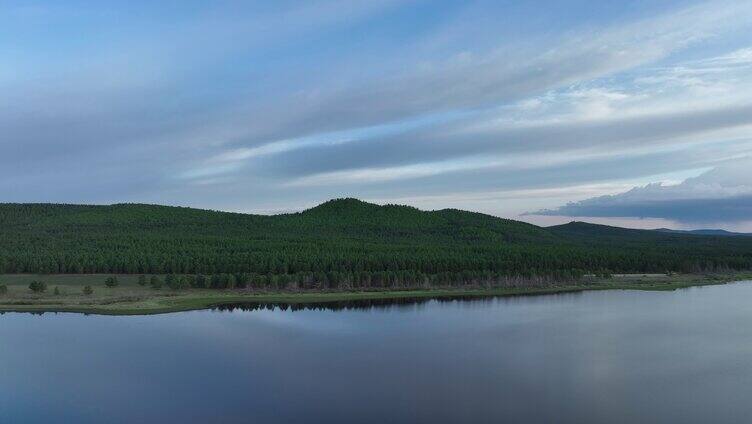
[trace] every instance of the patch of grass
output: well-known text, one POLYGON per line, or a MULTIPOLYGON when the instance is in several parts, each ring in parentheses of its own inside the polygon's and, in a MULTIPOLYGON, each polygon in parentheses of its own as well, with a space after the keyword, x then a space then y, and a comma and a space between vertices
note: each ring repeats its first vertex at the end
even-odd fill
POLYGON ((0 282, 10 285, 23 285, 27 286, 33 281, 41 281, 45 282, 50 286, 56 285, 61 286, 81 286, 90 285, 94 287, 100 286, 104 286, 105 280, 109 277, 116 276, 120 286, 138 286, 138 275, 95 274, 56 274, 52 275, 40 274, 2 274, 0 277, 0 282))
POLYGON ((531 288, 474 288, 450 289, 321 292, 256 292, 236 290, 187 289, 181 290, 157 290, 137 285, 138 275, 118 275, 119 287, 106 288, 104 284, 107 275, 0 275, 0 281, 7 285, 7 292, 0 297, 0 311, 27 312, 73 312, 115 315, 142 315, 204 309, 226 304, 245 303, 287 303, 294 304, 336 302, 352 300, 381 300, 409 298, 489 297, 550 294, 591 290, 672 290, 695 286, 718 284, 752 278, 752 274, 731 274, 658 276, 621 276, 613 279, 585 281, 579 284, 531 288), (57 296, 52 293, 32 293, 28 288, 28 283, 37 279, 64 288, 57 296), (92 285, 94 293, 85 296, 82 289, 87 285, 92 285))

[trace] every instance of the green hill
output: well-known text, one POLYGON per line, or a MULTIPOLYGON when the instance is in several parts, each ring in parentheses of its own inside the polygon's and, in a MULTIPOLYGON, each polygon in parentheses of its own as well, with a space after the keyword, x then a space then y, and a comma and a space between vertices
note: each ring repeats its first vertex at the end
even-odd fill
POLYGON ((318 281, 379 281, 473 281, 506 278, 574 278, 580 274, 604 270, 623 272, 707 271, 752 268, 752 238, 719 237, 625 229, 578 223, 546 228, 461 210, 422 211, 412 207, 393 205, 380 206, 353 199, 336 199, 299 213, 270 216, 229 213, 188 208, 135 204, 103 206, 40 204, 0 204, 0 273, 150 273, 207 274, 230 273, 282 279, 314 284, 318 281))

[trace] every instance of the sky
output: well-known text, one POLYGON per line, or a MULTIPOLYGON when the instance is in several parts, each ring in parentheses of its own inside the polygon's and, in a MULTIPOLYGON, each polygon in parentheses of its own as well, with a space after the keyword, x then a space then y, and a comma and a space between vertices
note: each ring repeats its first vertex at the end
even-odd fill
POLYGON ((408 204, 424 209, 460 208, 546 225, 578 220, 639 228, 717 228, 752 231, 752 1, 453 1, 449 0, 169 1, 0 1, 0 202, 110 203, 139 202, 254 213, 278 213, 302 210, 332 198, 353 197, 378 203, 408 204))

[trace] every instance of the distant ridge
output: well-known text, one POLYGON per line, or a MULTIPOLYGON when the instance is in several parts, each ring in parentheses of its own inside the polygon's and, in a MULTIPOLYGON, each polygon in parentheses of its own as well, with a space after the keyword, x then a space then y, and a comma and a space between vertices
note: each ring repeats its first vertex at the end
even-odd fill
POLYGON ((655 231, 668 233, 687 234, 699 235, 718 236, 752 236, 752 233, 748 233, 730 232, 725 230, 719 229, 708 229, 686 230, 679 230, 663 228, 653 230, 655 231))
POLYGON ((636 229, 611 226, 600 224, 596 224, 580 221, 572 221, 568 223, 547 227, 549 229, 555 232, 561 233, 598 234, 619 234, 658 233, 684 235, 691 235, 717 237, 748 236, 752 236, 752 233, 745 233, 731 232, 719 229, 678 230, 665 228, 651 229, 636 229))

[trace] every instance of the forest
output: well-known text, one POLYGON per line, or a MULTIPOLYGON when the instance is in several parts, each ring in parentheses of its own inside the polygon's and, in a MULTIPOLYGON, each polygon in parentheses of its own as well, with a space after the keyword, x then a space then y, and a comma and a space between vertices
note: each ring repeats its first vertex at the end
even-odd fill
POLYGON ((254 287, 293 288, 364 288, 482 284, 507 284, 575 280, 585 275, 616 273, 716 272, 752 269, 752 237, 713 236, 626 229, 577 222, 548 228, 472 212, 454 210, 422 211, 409 206, 371 204, 354 199, 336 199, 299 213, 275 215, 256 215, 141 204, 120 204, 108 206, 48 204, 0 204, 0 273, 67 274, 128 274, 175 275, 173 284, 212 288, 254 287))

